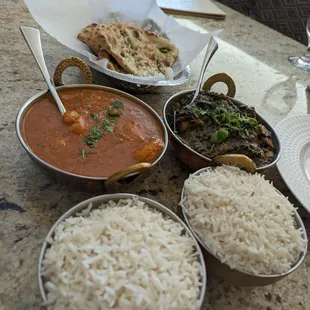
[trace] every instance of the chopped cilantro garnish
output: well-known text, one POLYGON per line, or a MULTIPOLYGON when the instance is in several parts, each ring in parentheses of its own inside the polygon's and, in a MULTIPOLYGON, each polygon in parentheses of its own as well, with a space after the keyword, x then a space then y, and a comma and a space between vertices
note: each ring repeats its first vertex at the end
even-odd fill
POLYGON ((102 125, 104 130, 105 130, 111 133, 114 131, 114 128, 106 122, 105 121, 102 125))
POLYGON ((100 126, 93 126, 90 132, 91 135, 98 139, 102 137, 103 134, 102 133, 99 127, 100 126))
POLYGON ((100 126, 93 126, 89 133, 89 135, 84 137, 84 142, 91 148, 93 148, 95 143, 104 135, 99 127, 100 126))
POLYGON ((99 115, 95 113, 92 113, 90 116, 95 120, 99 120, 99 115))
POLYGON ((83 148, 80 153, 80 154, 84 160, 85 159, 86 159, 87 154, 85 150, 83 148))
POLYGON ((117 109, 122 109, 123 107, 123 103, 119 101, 116 101, 112 103, 112 106, 117 109))
POLYGON ((112 117, 109 117, 109 122, 115 124, 117 123, 117 119, 112 117))
POLYGON ((94 152, 87 152, 83 149, 78 153, 83 157, 81 158, 86 159, 87 156, 91 154, 97 154, 94 152))
POLYGON ((204 109, 193 105, 192 113, 202 120, 206 119, 211 118, 214 123, 219 125, 223 128, 234 131, 241 132, 246 130, 248 131, 254 129, 260 123, 256 119, 243 114, 243 113, 231 111, 228 111, 220 107, 216 107, 211 109, 204 109))
POLYGON ((108 116, 117 117, 121 115, 120 111, 117 109, 116 108, 108 110, 108 116))
POLYGON ((45 146, 45 145, 42 141, 38 141, 36 142, 37 146, 38 146, 42 148, 46 147, 45 146))

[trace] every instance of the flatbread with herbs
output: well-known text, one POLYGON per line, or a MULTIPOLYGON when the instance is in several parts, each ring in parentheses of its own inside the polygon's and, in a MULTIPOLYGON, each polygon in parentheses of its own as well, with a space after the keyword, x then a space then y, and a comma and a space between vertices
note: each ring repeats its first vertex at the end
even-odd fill
POLYGON ((115 60, 107 51, 103 49, 98 38, 99 33, 97 28, 98 24, 94 23, 93 23, 84 28, 78 35, 78 39, 84 43, 89 46, 89 47, 95 54, 98 58, 98 60, 105 59, 109 60, 108 61, 107 66, 108 69, 122 73, 128 73, 121 67, 118 64, 115 60))
POLYGON ((103 49, 100 49, 98 53, 98 60, 105 59, 109 60, 108 61, 107 66, 108 69, 121 73, 128 73, 121 67, 119 65, 115 60, 108 52, 103 49))
POLYGON ((98 35, 97 28, 98 24, 94 23, 87 26, 79 33, 77 38, 84 43, 89 46, 89 47, 95 54, 97 57, 99 51, 102 47, 102 46, 99 41, 97 35, 98 35))
POLYGON ((178 55, 178 48, 168 40, 147 30, 135 27, 125 24, 91 24, 84 28, 78 36, 78 38, 90 47, 96 54, 102 49, 109 53, 126 72, 139 76, 151 76, 161 72, 165 74, 167 69, 174 63, 178 55))

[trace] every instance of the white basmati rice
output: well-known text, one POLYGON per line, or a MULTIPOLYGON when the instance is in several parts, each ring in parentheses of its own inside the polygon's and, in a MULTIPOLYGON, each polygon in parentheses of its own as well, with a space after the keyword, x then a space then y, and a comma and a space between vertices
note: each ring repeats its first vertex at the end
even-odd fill
POLYGON ((212 169, 208 169, 197 175, 191 175, 185 182, 183 199, 180 204, 185 210, 192 226, 208 249, 224 263, 228 264, 232 268, 255 274, 276 274, 288 271, 297 260, 304 249, 306 241, 302 238, 301 229, 295 228, 294 211, 294 206, 281 194, 260 174, 251 174, 234 167, 223 166, 212 169))
POLYGON ((91 211, 91 206, 76 217, 70 217, 56 227, 51 245, 46 251, 42 264, 42 274, 44 278, 44 285, 47 291, 47 303, 53 309, 104 309, 129 310, 134 309, 167 310, 173 309, 184 310, 197 309, 201 285, 201 266, 198 260, 198 253, 194 252, 194 241, 189 235, 185 234, 182 225, 169 218, 165 217, 162 213, 148 207, 141 200, 123 199, 116 202, 110 201, 91 211))

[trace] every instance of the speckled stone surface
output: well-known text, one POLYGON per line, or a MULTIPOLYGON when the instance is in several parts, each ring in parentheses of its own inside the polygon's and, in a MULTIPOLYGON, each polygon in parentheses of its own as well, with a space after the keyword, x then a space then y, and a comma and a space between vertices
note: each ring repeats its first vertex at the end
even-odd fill
MULTIPOLYGON (((15 132, 15 117, 18 110, 25 101, 45 87, 42 77, 18 29, 22 25, 37 26, 24 4, 21 0, 0 1, 0 36, 1 40, 0 49, 1 60, 0 64, 0 149, 1 155, 0 168, 0 309, 7 310, 41 309, 41 302, 37 281, 37 265, 40 248, 45 236, 57 218, 74 205, 82 200, 101 193, 92 193, 61 184, 46 176, 28 157, 17 139, 15 132)), ((309 80, 309 75, 289 65, 286 56, 299 54, 306 50, 304 46, 219 4, 227 14, 226 21, 218 21, 190 18, 177 18, 180 22, 195 29, 204 30, 223 28, 219 50, 208 69, 207 76, 217 72, 226 72, 235 79, 237 87, 237 98, 254 106, 274 124, 289 115, 308 112, 308 103, 305 88, 309 80)), ((211 276, 208 280, 208 287, 203 310, 236 310, 255 309, 260 310, 293 309, 310 309, 310 255, 298 270, 283 280, 273 285, 260 288, 242 288, 231 285, 211 276)), ((176 211, 183 182, 189 174, 169 149, 150 177, 131 191, 138 194, 154 199, 176 211)), ((153 93, 137 96, 147 102, 157 111, 161 113, 163 103, 174 93, 183 89, 193 87, 201 61, 200 56, 192 63, 193 78, 190 84, 181 87, 156 89, 153 93)), ((52 73, 59 61, 74 53, 42 31, 42 42, 48 69, 52 73)), ((299 206, 282 181, 276 169, 271 169, 266 176, 275 182, 275 186, 299 206)), ((80 72, 68 70, 66 82, 81 82, 80 72)), ((109 81, 94 71, 94 83, 108 85, 109 81)), ((309 232, 310 226, 309 215, 300 208, 300 213, 309 232)))

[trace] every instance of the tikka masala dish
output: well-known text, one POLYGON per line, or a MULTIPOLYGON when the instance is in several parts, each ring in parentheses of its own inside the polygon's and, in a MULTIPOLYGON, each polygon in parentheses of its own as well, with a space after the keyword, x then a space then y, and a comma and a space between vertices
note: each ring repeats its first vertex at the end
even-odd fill
POLYGON ((139 162, 154 162, 160 155, 164 149, 164 133, 155 117, 145 108, 135 101, 117 94, 103 90, 83 88, 72 88, 58 91, 59 95, 67 111, 62 118, 50 94, 42 95, 26 114, 23 123, 23 135, 30 149, 40 158, 52 166, 71 173, 84 176, 99 177, 106 177, 114 173, 139 162))

